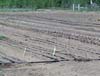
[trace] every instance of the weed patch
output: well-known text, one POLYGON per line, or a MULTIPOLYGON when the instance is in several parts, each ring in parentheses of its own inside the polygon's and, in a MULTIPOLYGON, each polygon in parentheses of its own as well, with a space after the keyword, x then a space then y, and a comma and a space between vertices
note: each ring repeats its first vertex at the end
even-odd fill
POLYGON ((2 35, 0 35, 0 40, 4 40, 8 38, 7 37, 2 35))

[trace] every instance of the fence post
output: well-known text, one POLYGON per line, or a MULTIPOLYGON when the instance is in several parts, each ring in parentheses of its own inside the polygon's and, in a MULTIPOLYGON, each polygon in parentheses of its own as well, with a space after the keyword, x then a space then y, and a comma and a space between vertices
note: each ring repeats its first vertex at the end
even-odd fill
POLYGON ((73 4, 73 11, 75 11, 75 4, 73 4))
POLYGON ((90 1, 91 6, 93 3, 93 1, 91 0, 90 1))
POLYGON ((80 11, 80 4, 78 4, 78 11, 80 11))

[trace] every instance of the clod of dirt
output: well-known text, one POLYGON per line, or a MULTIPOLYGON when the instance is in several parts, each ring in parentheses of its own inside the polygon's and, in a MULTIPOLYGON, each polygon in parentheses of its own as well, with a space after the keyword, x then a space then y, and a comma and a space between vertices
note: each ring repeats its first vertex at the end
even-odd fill
POLYGON ((97 19, 97 21, 100 21, 100 19, 97 19))

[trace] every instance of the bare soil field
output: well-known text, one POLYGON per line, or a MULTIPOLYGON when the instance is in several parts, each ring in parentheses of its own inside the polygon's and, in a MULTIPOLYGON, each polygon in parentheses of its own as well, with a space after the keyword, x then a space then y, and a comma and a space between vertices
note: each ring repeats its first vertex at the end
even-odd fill
POLYGON ((38 11, 36 12, 19 12, 11 13, 13 12, 5 13, 0 13, 0 35, 6 37, 5 39, 1 39, 0 42, 0 64, 1 62, 0 69, 0 76, 100 76, 100 26, 100 13, 90 12, 76 12, 56 11, 38 11), (53 55, 54 49, 55 47, 56 51, 55 49, 55 55, 53 55))

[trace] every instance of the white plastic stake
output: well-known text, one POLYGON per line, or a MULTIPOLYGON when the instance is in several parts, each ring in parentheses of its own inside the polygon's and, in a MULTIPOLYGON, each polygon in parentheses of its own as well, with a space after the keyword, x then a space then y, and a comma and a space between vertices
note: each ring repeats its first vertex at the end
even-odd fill
POLYGON ((28 49, 25 48, 24 50, 23 57, 25 57, 26 51, 28 49))
POLYGON ((56 51, 56 47, 54 47, 53 53, 53 57, 55 55, 56 51))

